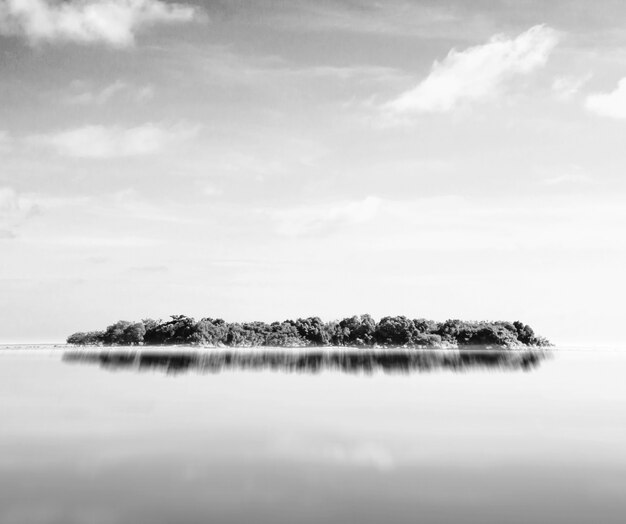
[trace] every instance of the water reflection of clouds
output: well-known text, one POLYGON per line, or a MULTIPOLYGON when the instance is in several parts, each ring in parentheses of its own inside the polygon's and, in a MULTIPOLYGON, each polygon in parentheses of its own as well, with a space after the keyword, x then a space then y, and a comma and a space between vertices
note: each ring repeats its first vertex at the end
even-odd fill
POLYGON ((395 468, 395 461, 389 449, 379 444, 372 442, 357 442, 351 445, 338 443, 330 444, 322 451, 321 458, 337 464, 344 464, 350 466, 373 468, 382 471, 388 471, 395 468))
POLYGON ((154 370, 173 374, 191 371, 210 373, 217 373, 225 371, 273 371, 307 373, 318 373, 324 371, 337 371, 345 373, 366 374, 378 372, 400 373, 424 372, 444 369, 459 372, 481 369, 498 370, 532 370, 549 354, 545 351, 533 350, 487 350, 443 350, 439 351, 413 350, 394 350, 304 351, 300 350, 264 351, 239 350, 235 351, 166 351, 148 350, 132 351, 114 350, 92 351, 70 351, 63 354, 63 361, 71 363, 97 364, 107 369, 154 370))
POLYGON ((323 433, 303 435, 302 433, 285 435, 278 435, 267 443, 265 454, 270 460, 313 465, 324 465, 332 468, 349 469, 355 468, 373 470, 383 473, 395 470, 399 461, 405 459, 390 441, 380 436, 366 436, 362 437, 340 431, 339 433, 323 433))

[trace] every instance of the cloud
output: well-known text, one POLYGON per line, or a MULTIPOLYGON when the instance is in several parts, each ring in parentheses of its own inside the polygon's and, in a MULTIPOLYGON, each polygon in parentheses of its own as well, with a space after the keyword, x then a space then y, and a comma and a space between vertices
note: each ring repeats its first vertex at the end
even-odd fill
POLYGON ((607 93, 598 93, 590 94, 586 99, 585 106, 588 111, 600 116, 618 119, 626 119, 626 77, 620 80, 617 87, 614 91, 607 93))
POLYGON ((363 442, 352 446, 336 444, 331 446, 324 450, 322 457, 334 463, 344 464, 352 466, 371 468, 383 471, 388 471, 395 468, 395 461, 388 449, 375 443, 363 442))
POLYGON ((540 183, 545 186, 557 186, 573 184, 588 184, 593 182, 593 179, 587 175, 580 173, 573 173, 569 174, 564 174, 544 179, 540 183))
POLYGON ((514 39, 508 39, 501 35, 495 35, 485 44, 471 47, 463 51, 452 49, 443 61, 434 63, 428 76, 414 88, 402 94, 397 98, 385 104, 384 109, 392 113, 434 113, 451 111, 461 103, 478 101, 494 97, 503 91, 504 87, 516 77, 529 74, 545 64, 550 54, 558 42, 559 36, 555 30, 542 24, 531 28, 514 39))
POLYGON ((66 41, 85 44, 92 43, 102 43, 117 47, 126 47, 134 44, 136 32, 143 27, 159 24, 190 22, 198 13, 194 7, 176 3, 170 3, 160 0, 3 0, 0 10, 0 34, 9 35, 22 35, 32 43, 66 41))
POLYGON ((286 434, 270 444, 270 455, 285 458, 299 462, 311 462, 370 469, 386 472, 396 468, 397 462, 391 449, 377 442, 369 441, 343 441, 325 440, 319 441, 315 439, 304 441, 296 439, 286 434))
POLYGON ((125 99, 134 102, 143 102, 152 98, 154 94, 154 87, 150 85, 139 87, 130 85, 118 79, 117 81, 100 89, 91 89, 82 82, 74 82, 70 88, 70 93, 65 96, 63 100, 66 104, 75 105, 103 105, 114 97, 123 95, 125 99))
POLYGON ((552 84, 552 89, 558 99, 565 101, 572 99, 591 78, 593 76, 589 74, 581 77, 559 77, 554 80, 552 84))
POLYGON ((0 218, 5 218, 24 217, 30 214, 34 211, 36 206, 28 199, 18 194, 14 189, 7 187, 0 187, 0 218))
POLYGON ((39 135, 30 138, 31 143, 45 145, 53 148, 62 156, 81 158, 99 159, 140 156, 154 154, 169 145, 182 142, 195 136, 199 131, 199 127, 180 124, 169 127, 152 123, 148 123, 143 125, 131 128, 111 127, 91 125, 47 135, 39 135))
POLYGON ((277 233, 287 236, 299 236, 325 233, 345 226, 364 223, 374 218, 377 214, 380 203, 380 199, 371 196, 359 201, 344 202, 324 205, 307 206, 298 208, 276 211, 271 214, 276 224, 277 233))
POLYGON ((11 149, 12 141, 11 137, 9 135, 6 131, 0 129, 0 153, 2 153, 10 150, 11 149))
POLYGON ((135 266, 131 267, 128 271, 135 274, 161 274, 169 272, 169 267, 162 265, 149 265, 147 266, 135 266))
MULTIPOLYGON (((533 195, 526 198, 466 198, 452 195, 405 200, 381 200, 375 221, 369 222, 367 231, 354 231, 350 238, 367 252, 378 251, 389 252, 476 252, 485 251, 514 252, 534 250, 589 250, 604 249, 623 251, 626 247, 626 238, 620 233, 626 226, 626 210, 617 194, 614 198, 592 199, 587 193, 561 194, 556 191, 551 194, 533 195)), ((564 179, 553 184, 571 184, 572 180, 564 179)), ((589 183, 577 179, 576 183, 589 183)))
POLYGON ((202 192, 205 195, 209 197, 214 197, 219 196, 221 195, 223 191, 219 188, 213 185, 208 184, 203 187, 202 192))
MULTIPOLYGON (((484 28, 487 16, 476 13, 476 7, 455 6, 450 2, 387 0, 383 2, 379 0, 292 0, 288 2, 277 2, 273 0, 257 0, 253 2, 229 2, 229 10, 245 10, 246 23, 253 23, 300 33, 307 32, 340 32, 370 35, 401 35, 426 38, 465 38, 484 28)), ((489 7, 489 15, 492 15, 493 7, 489 7)))
POLYGON ((297 63, 276 55, 243 55, 224 45, 212 45, 199 48, 187 44, 184 48, 184 56, 194 68, 198 68, 203 77, 203 81, 221 85, 225 83, 244 86, 269 88, 273 90, 279 81, 284 88, 286 83, 295 84, 300 91, 304 82, 317 88, 317 82, 326 86, 329 82, 350 83, 356 86, 363 84, 397 84, 405 82, 411 78, 400 70, 390 67, 364 64, 336 65, 310 65, 297 63))
POLYGON ((100 197, 97 202, 94 201, 89 204, 89 207, 102 215, 109 217, 115 216, 122 217, 126 220, 180 224, 189 224, 194 223, 194 220, 184 215, 184 209, 180 209, 172 211, 167 209, 163 204, 157 205, 148 200, 139 192, 134 189, 131 188, 119 191, 105 198, 100 197))
POLYGON ((97 236, 92 234, 88 236, 75 235, 61 236, 51 236, 28 239, 28 242, 36 244, 52 245, 76 248, 83 248, 87 249, 96 248, 143 248, 152 247, 160 244, 160 241, 149 237, 133 236, 122 236, 118 235, 112 236, 97 236))
POLYGON ((598 182, 585 171, 585 169, 578 165, 573 164, 568 166, 553 168, 536 168, 540 177, 539 184, 547 187, 576 186, 587 186, 598 182))
POLYGON ((9 187, 0 187, 0 239, 11 239, 15 237, 14 228, 20 225, 23 221, 37 213, 39 209, 31 200, 19 194, 13 189, 9 187))

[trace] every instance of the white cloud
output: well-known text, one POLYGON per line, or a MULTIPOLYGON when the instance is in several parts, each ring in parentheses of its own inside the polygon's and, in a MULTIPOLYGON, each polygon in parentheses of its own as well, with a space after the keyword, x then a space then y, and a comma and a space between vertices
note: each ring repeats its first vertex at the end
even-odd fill
POLYGON ((276 224, 276 231, 280 234, 288 236, 297 236, 324 233, 348 225, 358 224, 367 222, 375 217, 379 209, 380 199, 370 196, 363 200, 337 203, 324 205, 307 206, 298 208, 276 211, 271 214, 276 224))
POLYGON ((0 239, 14 238, 13 229, 26 219, 38 212, 38 207, 29 199, 19 194, 13 189, 9 187, 0 187, 0 239))
POLYGON ((199 132, 199 127, 180 124, 169 127, 151 123, 131 128, 111 127, 92 125, 64 131, 48 135, 35 136, 30 139, 31 143, 46 145, 52 147, 61 155, 70 157, 98 159, 147 155, 157 153, 165 147, 191 138, 199 132))
POLYGON ((309 65, 297 63, 275 55, 260 55, 250 56, 237 53, 230 46, 212 45, 201 49, 191 46, 185 47, 187 58, 206 75, 204 81, 220 84, 227 83, 250 86, 257 89, 261 87, 275 89, 277 82, 281 83, 283 90, 288 85, 295 85, 300 91, 304 83, 313 88, 318 86, 317 81, 326 86, 331 82, 350 83, 354 86, 384 84, 401 85, 410 80, 410 76, 400 70, 390 67, 361 64, 353 64, 341 66, 325 65, 309 65))
POLYGON ((202 190, 203 194, 209 197, 214 197, 219 196, 222 194, 222 190, 219 188, 213 185, 208 184, 204 186, 202 190))
POLYGON ((494 35, 487 44, 471 47, 463 51, 452 49, 443 61, 434 63, 428 76, 414 88, 404 93, 384 106, 384 109, 392 113, 425 113, 450 111, 462 103, 483 100, 497 95, 517 76, 529 74, 544 65, 559 39, 558 33, 550 27, 539 25, 531 28, 514 39, 508 39, 501 35, 494 35))
POLYGON ((14 189, 7 187, 0 187, 0 218, 5 218, 28 215, 32 211, 34 207, 31 201, 19 195, 14 189))
POLYGON ((11 150, 13 141, 11 136, 5 131, 0 129, 0 154, 4 152, 7 152, 11 150))
POLYGON ((94 103, 100 105, 105 103, 115 95, 126 88, 126 84, 120 81, 117 81, 112 84, 104 88, 98 92, 84 92, 76 97, 75 102, 79 104, 89 104, 94 103))
POLYGON ((595 93, 588 96, 585 102, 585 106, 587 110, 597 115, 607 117, 618 119, 626 119, 626 77, 620 80, 617 87, 614 91, 607 93, 595 93))
POLYGON ((559 77, 554 80, 552 84, 552 89, 558 99, 565 101, 572 99, 591 78, 591 74, 580 77, 559 77))
POLYGON ((140 28, 161 23, 186 22, 191 21, 198 12, 191 6, 157 0, 3 0, 0 6, 0 34, 10 35, 17 34, 25 36, 31 43, 65 41, 84 43, 94 43, 99 42, 118 47, 131 46, 134 42, 136 33, 140 28))
MULTIPOLYGON (((410 200, 381 200, 376 220, 369 224, 367 232, 361 236, 353 235, 368 253, 375 250, 387 252, 473 252, 486 250, 497 251, 558 250, 583 250, 606 249, 623 251, 626 247, 626 238, 620 233, 626 226, 626 209, 618 197, 597 201, 580 192, 572 195, 547 195, 521 199, 496 199, 466 198, 451 195, 446 197, 427 197, 410 200)), ((573 183, 570 178, 551 182, 555 184, 573 183)), ((580 178, 574 182, 587 183, 580 178)))
POLYGON ((541 185, 550 187, 553 186, 577 186, 588 185, 597 183, 597 181, 587 173, 583 167, 575 164, 565 166, 549 167, 539 167, 535 169, 540 178, 538 182, 541 185))
POLYGON ((150 85, 140 87, 127 84, 128 83, 118 80, 99 89, 94 89, 83 82, 73 82, 69 89, 69 91, 63 98, 64 103, 72 105, 103 105, 115 97, 120 97, 124 100, 134 102, 143 102, 152 98, 154 94, 154 87, 150 85))
POLYGON ((141 196, 141 194, 134 189, 130 188, 115 193, 109 198, 102 199, 100 196, 99 202, 92 202, 90 208, 101 215, 110 217, 115 216, 123 217, 126 220, 138 220, 146 222, 158 222, 180 224, 189 224, 194 223, 194 220, 185 216, 184 209, 173 210, 166 208, 163 204, 159 205, 150 202, 141 196))
POLYGON ((557 186, 575 184, 589 184, 593 182, 592 178, 582 173, 571 173, 565 174, 558 175, 541 180, 541 185, 548 186, 557 186))
POLYGON ((358 467, 368 467, 384 471, 395 469, 395 461, 389 450, 382 446, 374 443, 364 442, 352 446, 340 445, 338 444, 330 446, 324 450, 322 457, 334 463, 345 464, 358 467))
POLYGON ((337 465, 348 465, 353 467, 379 470, 383 472, 395 469, 396 465, 396 460, 391 449, 377 442, 356 440, 352 441, 316 440, 316 439, 304 441, 295 439, 290 436, 284 436, 271 443, 270 454, 300 462, 306 462, 325 463, 337 465))
POLYGON ((159 245, 159 241, 152 238, 136 236, 122 236, 118 235, 110 236, 98 236, 92 235, 86 236, 72 235, 66 236, 48 236, 44 238, 31 238, 27 240, 29 243, 62 246, 76 248, 144 248, 159 245))

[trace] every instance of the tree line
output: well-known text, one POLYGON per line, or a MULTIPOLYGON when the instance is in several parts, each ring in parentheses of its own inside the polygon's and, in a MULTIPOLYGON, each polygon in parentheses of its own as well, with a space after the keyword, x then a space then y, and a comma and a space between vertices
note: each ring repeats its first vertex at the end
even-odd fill
POLYGON ((495 346, 511 348, 525 346, 549 346, 549 341, 535 334, 530 326, 519 321, 512 322, 502 321, 489 322, 452 319, 441 322, 424 319, 410 319, 404 316, 386 316, 377 322, 369 314, 352 316, 339 321, 324 322, 318 317, 301 318, 268 324, 263 322, 229 323, 221 319, 203 318, 199 320, 183 315, 172 315, 169 320, 144 319, 138 322, 120 320, 101 331, 74 333, 67 338, 67 343, 75 345, 132 346, 141 345, 196 345, 242 347, 316 347, 331 346, 354 347, 421 347, 428 348, 474 346, 495 346))

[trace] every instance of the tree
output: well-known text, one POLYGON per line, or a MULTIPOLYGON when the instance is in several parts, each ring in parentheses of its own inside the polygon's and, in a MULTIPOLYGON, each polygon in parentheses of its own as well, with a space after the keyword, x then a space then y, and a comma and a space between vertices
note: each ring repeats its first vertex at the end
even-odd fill
POLYGON ((104 340, 104 331, 93 331, 91 332, 78 332, 71 335, 67 338, 67 343, 69 344, 85 346, 86 345, 102 345, 104 340))
POLYGON ((376 330, 376 338, 378 342, 384 345, 403 346, 410 344, 416 331, 413 322, 404 316, 392 317, 388 316, 381 319, 376 330))
POLYGON ((441 336, 444 341, 451 342, 456 342, 460 329, 460 321, 458 320, 449 319, 442 323, 439 327, 437 334, 441 336))
POLYGON ((123 336, 124 344, 129 345, 139 345, 143 343, 146 330, 144 325, 141 321, 137 323, 133 323, 126 327, 124 331, 123 336))
POLYGON ((410 343, 411 346, 420 347, 441 347, 442 339, 440 335, 431 333, 421 333, 417 332, 419 333, 414 333, 412 339, 410 343))
POLYGON ((436 333, 440 326, 436 321, 424 319, 423 317, 419 319, 414 319, 413 324, 416 332, 421 334, 436 333))
POLYGON ((364 314, 345 318, 338 323, 328 326, 332 328, 331 340, 334 345, 343 346, 365 346, 375 344, 376 323, 370 315, 364 314))
POLYGON ((531 345, 535 343, 537 339, 536 339, 534 331, 529 325, 526 325, 519 321, 516 321, 512 323, 517 332, 517 338, 520 342, 524 344, 531 345))
POLYGON ((186 344, 197 343, 195 338, 196 328, 196 323, 193 318, 182 315, 172 315, 170 321, 165 322, 161 322, 148 328, 144 336, 144 343, 152 345, 177 344, 186 344))
POLYGON ((297 330, 298 334, 308 345, 317 346, 324 346, 329 344, 331 337, 326 324, 318 317, 310 317, 306 319, 298 318, 293 324, 297 330))
POLYGON ((225 321, 221 319, 204 318, 199 321, 195 327, 195 332, 192 337, 194 343, 203 344, 214 345, 216 346, 225 343, 228 331, 228 327, 225 321))
POLYGON ((146 330, 142 321, 137 323, 128 321, 121 320, 109 326, 108 326, 102 337, 104 345, 138 345, 143 343, 146 330))
POLYGON ((280 323, 276 322, 271 325, 270 330, 266 337, 265 342, 265 346, 284 347, 297 347, 306 345, 306 341, 300 336, 297 327, 291 321, 287 321, 280 323))

